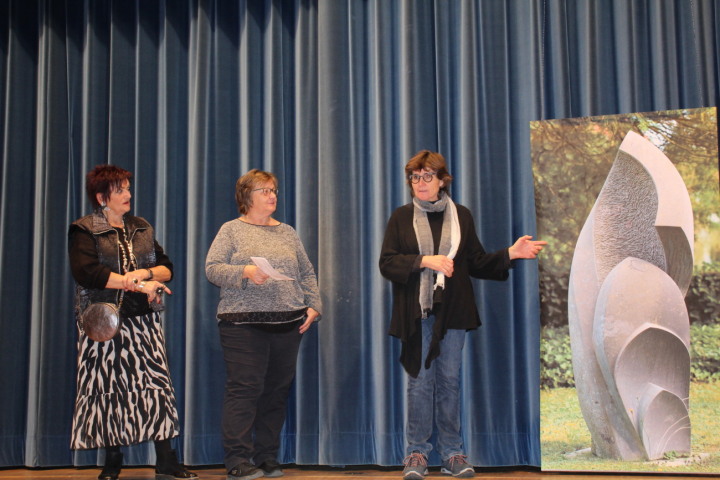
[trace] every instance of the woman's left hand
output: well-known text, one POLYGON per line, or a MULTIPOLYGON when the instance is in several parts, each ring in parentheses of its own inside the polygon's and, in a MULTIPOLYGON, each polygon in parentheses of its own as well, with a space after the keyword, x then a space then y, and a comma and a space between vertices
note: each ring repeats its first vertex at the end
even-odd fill
POLYGON ((123 286, 126 291, 133 291, 137 289, 137 285, 142 281, 149 277, 147 269, 139 269, 137 270, 133 270, 126 273, 122 276, 123 286))
POLYGON ((299 333, 303 334, 311 327, 316 318, 321 314, 312 308, 308 308, 307 310, 305 322, 302 323, 299 329, 299 333))
POLYGON ((167 286, 162 283, 157 281, 150 280, 148 281, 142 281, 136 284, 135 285, 135 291, 141 292, 147 294, 149 302, 162 303, 162 293, 172 294, 171 290, 167 286))

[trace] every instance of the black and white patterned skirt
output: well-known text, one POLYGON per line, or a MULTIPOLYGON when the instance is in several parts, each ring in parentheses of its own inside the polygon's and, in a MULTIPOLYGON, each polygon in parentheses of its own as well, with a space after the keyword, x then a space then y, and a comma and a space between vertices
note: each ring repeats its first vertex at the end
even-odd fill
POLYGON ((158 312, 123 319, 120 334, 106 342, 94 342, 81 333, 78 340, 77 394, 73 422, 71 444, 71 449, 87 449, 110 446, 135 444, 150 440, 161 440, 179 436, 179 423, 174 391, 171 383, 163 333, 158 312))

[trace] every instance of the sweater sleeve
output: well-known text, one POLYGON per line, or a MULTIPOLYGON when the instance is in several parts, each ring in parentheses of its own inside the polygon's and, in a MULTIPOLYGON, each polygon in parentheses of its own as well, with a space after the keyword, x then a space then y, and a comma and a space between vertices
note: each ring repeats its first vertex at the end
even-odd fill
POLYGON ((293 230, 295 236, 298 266, 299 272, 299 282, 303 291, 305 304, 322 315, 322 304, 318 286, 317 277, 312 264, 309 259, 305 249, 297 233, 293 230))
POLYGON ((388 221, 380 254, 379 267, 382 275, 393 282, 404 284, 408 282, 411 274, 419 272, 419 249, 415 240, 412 225, 404 225, 401 209, 397 209, 388 221), (412 239, 407 236, 412 233, 412 239), (414 247, 410 245, 414 240, 414 247))
POLYGON ((156 262, 154 266, 164 266, 170 271, 171 277, 166 283, 173 279, 174 273, 173 268, 174 268, 173 264, 167 254, 165 254, 164 250, 156 240, 154 240, 154 247, 156 259, 156 262))
POLYGON ((70 227, 68 248, 70 265, 73 277, 78 284, 85 288, 102 289, 106 287, 112 270, 108 267, 100 263, 97 251, 97 246, 92 234, 74 225, 70 227))
POLYGON ((230 223, 226 223, 221 227, 211 245, 206 257, 205 269, 208 280, 219 287, 242 288, 243 276, 245 265, 233 265, 230 261, 235 249, 234 245, 239 241, 233 233, 230 223))
POLYGON ((508 249, 505 249, 490 253, 486 252, 477 236, 474 221, 468 210, 467 222, 469 226, 463 233, 467 239, 466 244, 469 273, 472 277, 481 279, 498 280, 502 281, 508 278, 511 265, 509 257, 508 249))

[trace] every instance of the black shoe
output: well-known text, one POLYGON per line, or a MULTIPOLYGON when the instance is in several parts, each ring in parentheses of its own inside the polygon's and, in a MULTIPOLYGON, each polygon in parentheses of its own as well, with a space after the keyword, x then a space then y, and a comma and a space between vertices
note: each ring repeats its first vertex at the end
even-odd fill
POLYGON ((157 463, 155 471, 155 480, 161 480, 190 479, 197 479, 198 475, 187 470, 184 465, 179 463, 175 450, 171 450, 164 454, 158 454, 157 463))
POLYGON ((123 454, 119 451, 114 451, 112 452, 107 452, 104 465, 102 470, 98 477, 98 480, 118 480, 119 475, 122 467, 123 454))
POLYGON ((227 476, 227 480, 253 480, 263 476, 264 472, 260 469, 256 467, 248 462, 244 462, 230 470, 227 476))
POLYGON ((263 472, 265 477, 275 478, 276 477, 280 477, 284 475, 281 467, 279 463, 273 459, 268 459, 261 463, 258 468, 260 468, 263 472))

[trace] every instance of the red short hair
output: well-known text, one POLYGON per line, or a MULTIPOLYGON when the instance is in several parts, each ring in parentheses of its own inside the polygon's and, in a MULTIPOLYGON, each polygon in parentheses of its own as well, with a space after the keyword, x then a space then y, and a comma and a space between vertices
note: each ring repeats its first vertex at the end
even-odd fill
POLYGON ((100 208, 100 204, 97 199, 97 194, 101 194, 103 201, 107 201, 112 191, 121 188, 124 181, 132 179, 132 173, 115 165, 104 164, 98 165, 86 175, 86 192, 94 210, 100 208))

